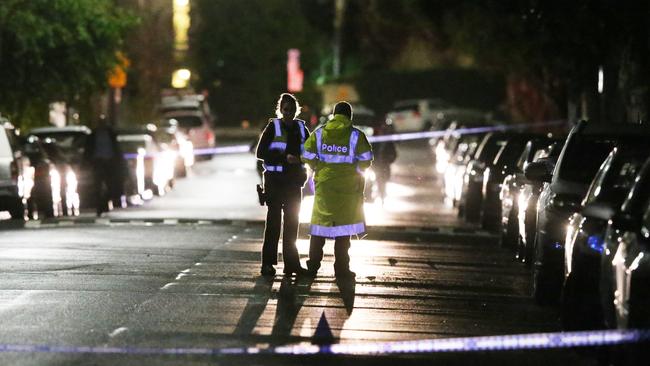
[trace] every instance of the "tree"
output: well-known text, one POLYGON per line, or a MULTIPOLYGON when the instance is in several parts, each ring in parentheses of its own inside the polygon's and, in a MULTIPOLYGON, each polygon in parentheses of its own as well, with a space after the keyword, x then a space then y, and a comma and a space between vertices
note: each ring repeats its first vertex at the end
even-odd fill
POLYGON ((160 102, 160 93, 162 89, 169 87, 171 76, 175 66, 174 53, 174 39, 172 24, 172 10, 171 1, 167 0, 117 0, 120 5, 137 15, 139 19, 137 26, 133 27, 124 41, 124 50, 131 63, 128 69, 128 82, 125 88, 121 114, 121 122, 132 123, 142 123, 151 121, 157 117, 155 108, 160 102))
POLYGON ((47 105, 53 101, 82 102, 95 92, 105 88, 107 71, 115 65, 117 51, 121 49, 125 33, 136 20, 119 8, 110 0, 3 0, 0 4, 0 111, 13 117, 16 123, 26 125, 47 123, 47 105), (30 113, 38 117, 29 118, 30 113))
POLYGON ((252 0, 244 1, 222 0, 197 0, 192 3, 192 27, 190 31, 190 50, 194 69, 198 74, 197 87, 209 90, 209 99, 221 122, 225 124, 234 124, 245 119, 256 122, 264 120, 272 114, 278 95, 286 90, 286 69, 287 51, 292 48, 301 49, 301 65, 305 73, 305 91, 300 96, 301 102, 309 101, 320 60, 319 54, 324 48, 321 36, 315 33, 301 13, 299 0, 252 0))
POLYGON ((447 15, 447 32, 454 38, 453 46, 464 50, 472 55, 480 65, 500 69, 510 77, 511 102, 524 102, 519 107, 515 105, 513 109, 521 113, 520 119, 535 120, 557 117, 575 119, 581 116, 608 121, 631 120, 628 106, 631 90, 638 85, 646 85, 645 108, 647 114, 647 86, 649 81, 647 72, 634 72, 637 81, 626 86, 618 80, 629 69, 648 70, 648 43, 649 39, 648 26, 649 11, 647 0, 612 1, 608 0, 541 1, 537 0, 488 0, 480 2, 463 2, 447 15), (604 70, 606 87, 603 95, 599 97, 597 90, 598 71, 601 66, 604 70), (571 107, 586 104, 587 110, 571 107), (531 104, 538 104, 537 112, 533 111, 531 104))

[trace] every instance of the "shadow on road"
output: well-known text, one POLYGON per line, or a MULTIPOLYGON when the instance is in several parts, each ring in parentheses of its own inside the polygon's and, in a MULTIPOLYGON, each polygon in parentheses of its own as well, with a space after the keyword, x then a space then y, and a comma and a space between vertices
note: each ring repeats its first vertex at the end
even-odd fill
POLYGON ((244 309, 237 325, 234 331, 234 335, 244 336, 251 335, 259 319, 263 313, 272 294, 273 277, 268 277, 260 276, 257 280, 253 289, 252 294, 247 303, 244 309))
POLYGON ((354 279, 340 279, 336 278, 336 284, 339 289, 340 294, 342 299, 348 316, 351 315, 354 308, 356 280, 354 279))
POLYGON ((294 278, 288 277, 283 277, 279 292, 277 307, 271 337, 273 344, 283 344, 291 337, 291 333, 297 318, 298 314, 309 294, 314 279, 310 277, 298 277, 294 278))

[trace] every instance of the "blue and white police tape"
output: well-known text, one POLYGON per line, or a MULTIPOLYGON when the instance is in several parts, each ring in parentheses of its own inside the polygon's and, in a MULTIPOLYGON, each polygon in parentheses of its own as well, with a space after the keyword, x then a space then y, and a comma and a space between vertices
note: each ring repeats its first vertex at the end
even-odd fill
POLYGON ((443 137, 449 135, 456 135, 473 134, 493 132, 518 131, 522 131, 535 128, 544 127, 559 126, 566 125, 566 121, 562 120, 558 120, 554 121, 550 121, 537 123, 488 126, 462 128, 451 130, 440 130, 405 133, 386 135, 372 136, 368 137, 369 142, 381 142, 392 141, 392 142, 423 139, 429 139, 443 137))
MULTIPOLYGON (((493 132, 518 131, 523 131, 534 128, 566 125, 567 121, 562 120, 525 124, 503 125, 462 128, 451 130, 440 130, 416 132, 393 134, 387 135, 371 136, 367 137, 369 142, 385 142, 389 141, 394 142, 437 138, 452 134, 460 135, 467 134, 473 134, 493 132)), ((235 145, 230 146, 207 148, 200 148, 194 149, 194 155, 200 156, 203 155, 213 155, 243 153, 250 152, 252 146, 248 145, 235 145)), ((138 157, 137 153, 124 154, 126 159, 134 159, 138 157)))
POLYGON ((400 354, 422 354, 452 352, 470 352, 501 351, 610 346, 639 343, 650 341, 650 329, 640 330, 609 330, 541 333, 440 339, 428 339, 412 341, 380 342, 369 342, 317 345, 292 345, 262 348, 255 347, 211 348, 163 348, 141 347, 115 347, 24 345, 0 344, 0 352, 27 353, 123 354, 144 355, 251 355, 264 354, 287 355, 377 355, 400 354))

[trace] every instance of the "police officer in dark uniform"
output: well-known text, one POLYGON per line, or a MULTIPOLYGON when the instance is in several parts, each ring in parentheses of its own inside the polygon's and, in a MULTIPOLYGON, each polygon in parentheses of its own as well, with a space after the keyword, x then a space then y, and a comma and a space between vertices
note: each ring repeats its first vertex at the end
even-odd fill
POLYGON ((284 275, 290 275, 295 274, 299 275, 306 274, 306 270, 300 264, 299 256, 296 246, 299 222, 299 214, 302 197, 301 189, 307 178, 306 171, 301 159, 304 143, 309 134, 304 122, 296 118, 300 112, 300 107, 295 97, 287 93, 283 93, 278 100, 276 110, 277 118, 271 119, 260 137, 255 157, 263 161, 264 171, 264 198, 268 207, 262 252, 262 275, 271 276, 275 274, 275 269, 273 265, 277 264, 278 243, 282 224, 283 224, 283 247, 284 275))

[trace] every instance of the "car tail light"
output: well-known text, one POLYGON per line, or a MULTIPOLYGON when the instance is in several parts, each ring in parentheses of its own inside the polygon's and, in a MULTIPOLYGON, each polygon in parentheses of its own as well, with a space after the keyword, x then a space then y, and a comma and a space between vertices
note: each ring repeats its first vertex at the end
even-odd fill
POLYGON ((214 135, 210 130, 206 130, 205 133, 206 138, 208 141, 212 141, 214 139, 214 135))

